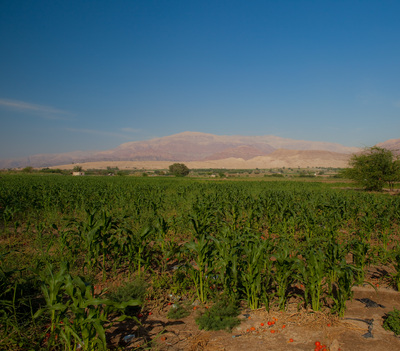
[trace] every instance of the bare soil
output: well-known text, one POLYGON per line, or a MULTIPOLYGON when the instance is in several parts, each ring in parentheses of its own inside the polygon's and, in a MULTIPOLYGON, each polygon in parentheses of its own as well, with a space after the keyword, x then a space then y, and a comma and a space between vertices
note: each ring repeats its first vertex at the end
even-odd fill
MULTIPOLYGON (((343 154, 336 154, 327 152, 313 151, 306 151, 280 150, 275 153, 267 156, 261 156, 248 160, 232 157, 224 159, 201 161, 184 161, 189 169, 232 169, 279 168, 283 167, 290 168, 323 167, 344 168, 348 166, 348 159, 349 155, 343 154)), ((117 167, 121 170, 147 170, 166 169, 175 162, 169 161, 99 161, 95 162, 86 162, 60 165, 51 167, 52 168, 71 170, 77 165, 81 166, 83 170, 94 169, 107 169, 107 167, 117 167)))
POLYGON ((240 314, 241 324, 230 332, 222 331, 215 332, 200 330, 195 321, 196 316, 203 311, 199 308, 193 311, 190 316, 179 320, 171 320, 166 317, 168 311, 171 306, 165 306, 161 309, 148 310, 142 315, 140 328, 135 322, 130 325, 125 322, 115 326, 112 335, 112 342, 126 350, 144 349, 161 350, 186 350, 190 351, 205 350, 213 351, 220 350, 235 351, 248 350, 275 350, 280 351, 293 350, 314 350, 316 340, 327 346, 328 350, 334 351, 357 350, 371 351, 382 350, 400 350, 400 337, 396 337, 393 332, 387 331, 382 326, 386 314, 395 308, 400 309, 400 293, 389 286, 376 284, 375 288, 367 284, 363 286, 354 288, 354 296, 352 300, 347 302, 347 310, 343 318, 338 318, 326 312, 318 312, 306 311, 299 307, 299 301, 292 301, 285 312, 277 311, 268 312, 264 309, 252 310, 243 309, 240 314), (275 323, 268 327, 268 321, 275 323))

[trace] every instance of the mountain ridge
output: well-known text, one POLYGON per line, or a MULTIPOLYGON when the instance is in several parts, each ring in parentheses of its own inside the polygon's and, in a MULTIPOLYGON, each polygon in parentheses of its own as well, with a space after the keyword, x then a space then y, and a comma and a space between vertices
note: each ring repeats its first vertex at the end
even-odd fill
MULTIPOLYGON (((336 158, 341 160, 349 157, 349 155, 361 151, 361 148, 349 147, 336 143, 289 139, 271 135, 250 136, 235 135, 231 136, 188 131, 168 136, 141 141, 135 141, 124 143, 112 149, 100 151, 78 151, 54 154, 40 154, 18 159, 8 160, 0 160, 0 168, 16 168, 30 166, 40 168, 76 163, 93 162, 134 161, 140 162, 147 161, 192 162, 221 160, 233 158, 248 162, 257 158, 275 155, 275 157, 289 157, 289 154, 281 151, 276 153, 277 150, 305 151, 301 153, 291 153, 292 157, 308 157, 306 151, 325 152, 325 157, 319 152, 318 157, 322 163, 323 158, 336 158)), ((390 145, 400 145, 400 139, 392 139, 390 145)))

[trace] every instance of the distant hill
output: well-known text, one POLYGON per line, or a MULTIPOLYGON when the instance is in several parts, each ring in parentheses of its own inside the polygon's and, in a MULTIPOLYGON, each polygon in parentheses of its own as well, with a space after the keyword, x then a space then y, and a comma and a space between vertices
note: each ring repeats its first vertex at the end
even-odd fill
POLYGON ((394 153, 399 154, 400 154, 400 139, 391 139, 384 142, 377 144, 376 146, 387 149, 392 150, 394 153))
MULTIPOLYGON (((43 154, 12 160, 0 160, 0 168, 14 168, 30 166, 41 168, 75 163, 92 162, 135 161, 149 161, 192 162, 220 160, 234 158, 249 161, 274 154, 278 150, 310 151, 327 152, 324 157, 319 153, 319 159, 332 158, 347 159, 348 155, 361 150, 354 147, 347 147, 340 144, 289 139, 270 135, 262 136, 220 136, 211 134, 195 132, 184 132, 169 136, 143 141, 135 141, 122 144, 116 148, 104 151, 79 151, 56 154, 43 154)), ((300 157, 298 152, 296 157, 300 157)), ((283 157, 281 153, 279 157, 283 157)))

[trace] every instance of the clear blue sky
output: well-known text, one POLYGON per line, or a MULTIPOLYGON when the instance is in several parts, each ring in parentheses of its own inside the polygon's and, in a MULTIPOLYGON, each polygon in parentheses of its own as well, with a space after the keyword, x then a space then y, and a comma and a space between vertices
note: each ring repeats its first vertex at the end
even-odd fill
POLYGON ((105 150, 126 142, 165 136, 185 131, 195 131, 223 135, 271 135, 304 140, 336 142, 349 146, 369 146, 400 136, 400 1, 396 0, 326 0, 305 1, 165 0, 88 1, 82 0, 1 0, 0 8, 0 158, 20 157, 39 153, 66 152, 76 150, 105 150))

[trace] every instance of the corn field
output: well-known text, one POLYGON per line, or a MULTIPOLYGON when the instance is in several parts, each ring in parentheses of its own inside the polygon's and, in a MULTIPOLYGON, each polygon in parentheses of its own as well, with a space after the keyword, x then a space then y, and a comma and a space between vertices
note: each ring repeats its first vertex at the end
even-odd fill
POLYGON ((204 304, 216 302, 223 298, 238 302, 250 309, 260 308, 285 310, 289 302, 296 298, 305 309, 343 315, 346 301, 352 298, 352 287, 368 283, 366 273, 370 265, 387 267, 389 284, 400 291, 400 197, 339 188, 340 184, 331 183, 282 181, 232 181, 164 178, 108 177, 75 177, 48 175, 3 175, 0 179, 0 349, 13 350, 104 350, 108 349, 107 330, 114 320, 134 319, 139 323, 138 315, 149 303, 163 305, 169 296, 180 296, 204 304), (147 287, 145 296, 116 299, 104 288, 117 277, 125 282, 141 279, 147 287))

